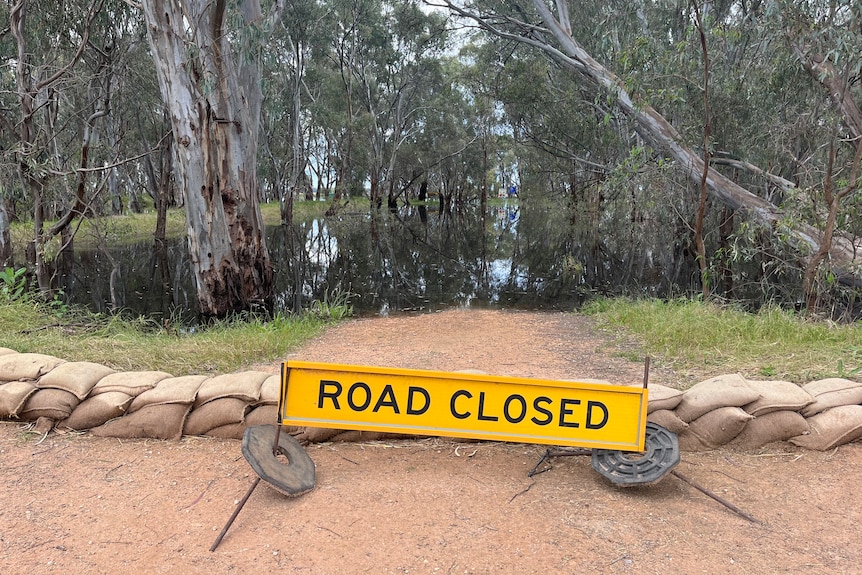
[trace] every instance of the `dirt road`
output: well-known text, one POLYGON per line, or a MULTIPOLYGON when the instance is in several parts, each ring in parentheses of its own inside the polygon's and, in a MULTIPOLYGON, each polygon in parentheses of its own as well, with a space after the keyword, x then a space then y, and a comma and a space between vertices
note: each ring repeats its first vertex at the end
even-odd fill
MULTIPOLYGON (((443 439, 309 445, 308 450, 317 467, 317 489, 293 500, 262 484, 254 492, 217 551, 209 548, 255 476, 241 455, 239 441, 191 437, 175 442, 97 438, 84 434, 33 436, 16 423, 0 423, 0 571, 3 575, 67 573, 459 573, 860 573, 862 553, 858 535, 862 512, 857 493, 862 470, 862 444, 857 442, 823 454, 777 443, 756 452, 685 453, 678 470, 758 519, 750 523, 673 476, 651 487, 618 489, 594 472, 587 457, 557 458, 548 470, 531 478, 527 475, 545 451, 541 446, 497 443, 458 443, 443 439)), ((589 377, 638 382, 643 366, 613 356, 611 341, 593 330, 589 319, 561 314, 455 311, 425 316, 354 320, 333 329, 295 354, 300 359, 435 369, 477 369, 498 374, 549 377, 589 377)), ((653 382, 673 384, 677 376, 658 368, 651 373, 653 382)))

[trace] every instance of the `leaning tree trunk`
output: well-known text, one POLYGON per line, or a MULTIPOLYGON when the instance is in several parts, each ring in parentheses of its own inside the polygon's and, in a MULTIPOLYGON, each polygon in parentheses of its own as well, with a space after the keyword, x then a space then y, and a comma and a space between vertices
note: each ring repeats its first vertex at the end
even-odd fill
MULTIPOLYGON (((809 254, 818 252, 823 241, 823 234, 811 225, 796 222, 787 227, 782 221, 783 214, 779 208, 770 202, 749 192, 716 170, 707 170, 702 158, 684 144, 681 135, 661 114, 649 105, 634 102, 621 79, 597 61, 573 38, 567 0, 555 1, 559 19, 555 17, 545 0, 533 0, 533 4, 556 44, 552 44, 534 31, 508 31, 500 26, 500 20, 470 12, 452 0, 444 0, 449 9, 476 22, 482 27, 495 35, 532 46, 543 51, 560 64, 615 96, 617 106, 633 123, 637 132, 655 148, 669 155, 692 182, 699 186, 703 178, 710 195, 732 209, 748 215, 757 221, 787 236, 799 248, 801 259, 809 259, 809 254)), ((831 269, 843 283, 862 287, 862 277, 857 270, 859 263, 858 249, 848 239, 835 237, 829 249, 831 269)))
MULTIPOLYGON (((781 228, 782 212, 770 202, 751 193, 715 170, 708 170, 702 159, 690 148, 684 145, 681 137, 674 127, 651 106, 634 102, 620 79, 588 54, 573 37, 568 22, 568 9, 566 0, 557 0, 556 4, 561 17, 558 21, 543 0, 533 0, 534 5, 548 29, 559 44, 560 49, 540 41, 534 41, 529 38, 520 40, 538 47, 572 70, 584 76, 615 95, 620 109, 634 122, 637 132, 654 146, 670 155, 693 183, 700 185, 703 179, 709 193, 729 207, 747 214, 773 229, 781 228)), ((862 285, 862 280, 856 270, 858 264, 856 248, 848 241, 836 237, 829 250, 832 268, 836 276, 845 283, 853 285, 862 285)), ((813 253, 818 251, 823 241, 823 234, 811 225, 796 223, 786 231, 793 241, 802 246, 802 253, 813 253)))
MULTIPOLYGON (((262 218, 258 201, 257 156, 260 106, 262 99, 258 68, 251 49, 237 56, 228 38, 239 36, 224 28, 227 14, 226 0, 145 0, 143 4, 150 46, 157 69, 162 96, 169 110, 174 137, 175 175, 184 195, 189 248, 200 314, 212 316, 223 316, 231 312, 271 306, 273 295, 273 270, 265 242, 262 218)), ((262 19, 258 0, 241 0, 239 8, 244 25, 258 25, 262 19)))

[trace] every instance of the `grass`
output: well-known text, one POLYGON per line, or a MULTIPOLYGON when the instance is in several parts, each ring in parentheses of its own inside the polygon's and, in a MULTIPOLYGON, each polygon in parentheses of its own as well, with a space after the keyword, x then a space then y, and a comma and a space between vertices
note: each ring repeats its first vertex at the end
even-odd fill
MULTIPOLYGON (((301 200, 294 202, 293 211, 294 221, 297 222, 305 221, 316 218, 322 218, 331 203, 329 200, 325 201, 311 201, 301 200)), ((277 226, 281 224, 280 206, 278 202, 271 202, 260 205, 261 209, 262 217, 266 226, 277 226)), ((351 199, 352 204, 355 200, 351 199)))
POLYGON ((20 352, 44 353, 72 361, 92 361, 120 370, 161 370, 176 375, 229 373, 249 368, 252 364, 278 361, 345 315, 341 308, 319 306, 314 313, 283 316, 267 321, 251 316, 222 321, 206 327, 193 328, 158 324, 145 318, 125 319, 118 316, 95 315, 73 310, 58 316, 43 304, 25 301, 0 304, 0 347, 7 347, 20 352))
MULTIPOLYGON (((736 372, 753 379, 780 379, 801 383, 827 377, 862 378, 862 324, 838 325, 831 322, 815 321, 772 307, 754 315, 716 304, 678 300, 667 302, 655 300, 602 299, 587 305, 582 312, 594 316, 602 327, 619 335, 616 353, 637 361, 649 354, 654 364, 673 369, 688 385, 718 374, 736 372)), ((120 370, 162 370, 177 375, 226 373, 246 369, 255 364, 278 361, 332 324, 350 315, 349 294, 334 294, 301 315, 281 315, 267 321, 251 315, 196 328, 159 324, 144 318, 125 319, 36 303, 28 299, 0 304, 0 346, 23 352, 43 353, 74 361, 93 361, 120 370)))
POLYGON ((753 379, 779 379, 801 383, 827 377, 862 378, 862 324, 839 325, 832 322, 809 320, 797 314, 773 307, 764 308, 760 313, 752 314, 713 303, 681 300, 668 301, 615 299, 594 301, 585 308, 584 312, 595 316, 603 327, 634 337, 637 342, 631 355, 650 356, 661 365, 675 370, 691 382, 723 373, 736 372, 753 379))

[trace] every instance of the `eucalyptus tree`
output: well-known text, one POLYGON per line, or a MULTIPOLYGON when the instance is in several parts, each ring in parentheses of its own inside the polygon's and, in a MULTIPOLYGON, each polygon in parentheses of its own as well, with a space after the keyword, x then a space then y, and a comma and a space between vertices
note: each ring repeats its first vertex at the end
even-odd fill
MULTIPOLYGON (((15 55, 6 62, 14 72, 14 83, 6 92, 15 94, 16 102, 5 110, 17 110, 17 118, 3 117, 15 140, 6 154, 5 168, 15 165, 16 179, 10 178, 10 171, 4 170, 4 189, 20 189, 22 202, 32 211, 33 239, 26 251, 28 261, 34 270, 39 289, 46 294, 51 291, 53 271, 46 244, 57 235, 62 235, 61 252, 71 247, 73 232, 70 225, 85 214, 99 208, 88 176, 92 171, 91 149, 97 142, 97 123, 108 115, 117 45, 112 16, 125 10, 124 6, 101 0, 82 3, 70 3, 65 10, 59 12, 45 5, 25 0, 19 0, 9 7, 8 14, 15 55), (47 220, 57 220, 47 227, 47 220)), ((4 84, 11 76, 4 75, 4 84)))
POLYGON ((416 109, 416 129, 399 151, 400 180, 407 182, 416 179, 421 179, 419 199, 425 201, 429 192, 437 192, 442 211, 446 211, 457 196, 463 195, 466 182, 479 181, 481 167, 477 143, 479 139, 476 118, 475 99, 470 89, 467 74, 471 64, 463 62, 460 56, 447 56, 442 58, 426 85, 426 90, 422 106, 416 109))
POLYGON ((235 5, 222 0, 144 0, 142 4, 152 54, 157 70, 160 88, 171 118, 176 178, 184 196, 190 258, 196 285, 198 311, 204 315, 217 316, 257 307, 269 308, 273 300, 273 269, 265 242, 259 199, 257 164, 260 108, 262 103, 259 63, 261 37, 266 37, 283 9, 282 2, 276 2, 266 17, 257 0, 244 0, 235 5))
MULTIPOLYGON (((16 170, 14 160, 6 153, 1 153, 0 158, 0 266, 7 266, 13 264, 13 249, 10 229, 11 221, 15 216, 15 185, 13 181, 16 170)), ((17 140, 16 120, 8 111, 14 109, 16 99, 12 96, 16 93, 11 88, 7 90, 8 74, 4 73, 0 76, 3 88, 0 93, 0 148, 4 151, 15 147, 17 140)), ((8 30, 4 30, 0 35, 0 53, 11 54, 13 51, 14 39, 8 30)), ((0 6, 0 21, 5 22, 9 20, 9 6, 5 3, 0 6)))
MULTIPOLYGON (((432 90, 432 80, 438 79, 439 57, 446 43, 445 20, 440 14, 423 12, 414 0, 384 2, 380 28, 375 30, 367 40, 354 71, 361 86, 362 102, 370 120, 367 125, 369 143, 370 195, 372 204, 379 205, 384 190, 391 209, 404 188, 397 190, 399 152, 421 127, 422 109, 432 90)), ((423 171, 414 166, 403 185, 410 185, 423 171)))
POLYGON ((312 108, 312 120, 321 128, 328 157, 327 162, 334 173, 334 185, 333 200, 327 212, 334 215, 342 206, 342 199, 353 191, 359 181, 363 180, 367 174, 358 175, 357 171, 363 155, 356 150, 363 145, 357 139, 362 124, 369 122, 361 105, 361 88, 356 76, 356 71, 370 37, 385 34, 380 26, 381 4, 379 0, 333 0, 327 4, 328 9, 323 28, 331 30, 328 45, 313 52, 308 75, 309 83, 317 86, 312 108))
POLYGON ((819 117, 821 125, 828 125, 828 153, 820 155, 819 184, 811 195, 815 218, 822 229, 822 241, 806 266, 803 285, 808 310, 815 309, 820 294, 819 283, 827 283, 832 274, 827 265, 825 277, 820 268, 830 256, 835 241, 848 242, 855 248, 862 231, 857 222, 862 203, 859 192, 862 185, 862 122, 860 78, 862 74, 862 7, 859 3, 847 0, 834 2, 783 3, 781 14, 787 40, 803 67, 815 82, 822 86, 823 95, 828 97, 834 111, 834 119, 819 117))
POLYGON ((615 128, 616 120, 605 103, 597 99, 576 80, 561 74, 557 65, 538 54, 521 49, 518 43, 490 36, 486 41, 471 48, 474 90, 480 91, 483 97, 499 103, 501 114, 499 121, 511 135, 516 147, 522 183, 529 182, 531 188, 579 202, 589 183, 601 180, 613 169, 613 165, 625 160, 634 141, 619 135, 623 130, 615 128))
POLYGON ((310 191, 310 183, 306 173, 308 169, 312 129, 308 104, 316 97, 314 87, 309 86, 306 77, 313 51, 328 43, 330 31, 324 26, 326 6, 314 0, 290 0, 285 2, 284 13, 267 43, 267 48, 262 55, 262 80, 265 104, 262 109, 262 148, 269 161, 260 166, 260 173, 265 179, 271 197, 279 199, 282 224, 292 224, 294 198, 304 192, 307 198, 310 191))

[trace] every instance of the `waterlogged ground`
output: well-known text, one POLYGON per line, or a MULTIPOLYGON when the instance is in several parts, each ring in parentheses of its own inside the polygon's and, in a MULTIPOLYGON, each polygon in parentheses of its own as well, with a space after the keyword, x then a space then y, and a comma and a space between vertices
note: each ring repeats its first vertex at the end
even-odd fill
MULTIPOLYGON (((858 533, 862 507, 855 504, 862 467, 862 444, 857 442, 823 454, 779 444, 754 452, 684 453, 678 471, 757 519, 749 522, 672 475, 652 487, 615 488, 593 470, 588 457, 557 457, 543 474, 528 476, 546 449, 535 445, 480 442, 462 443, 437 438, 382 442, 314 444, 306 448, 317 466, 317 488, 293 500, 262 484, 253 493, 217 550, 208 549, 256 477, 240 453, 240 441, 188 438, 175 442, 97 438, 84 434, 32 435, 16 423, 0 423, 0 573, 249 573, 262 572, 307 573, 852 573, 862 562, 858 533)), ((453 310, 435 315, 354 320, 333 329, 295 354, 295 358, 343 363, 449 370, 472 369, 507 375, 555 378, 589 377, 633 384, 643 380, 643 366, 615 356, 606 336, 596 333, 588 319, 570 315, 453 310)), ((680 376, 654 368, 649 381, 673 385, 680 376)), ((258 367, 276 372, 279 364, 258 367)))

